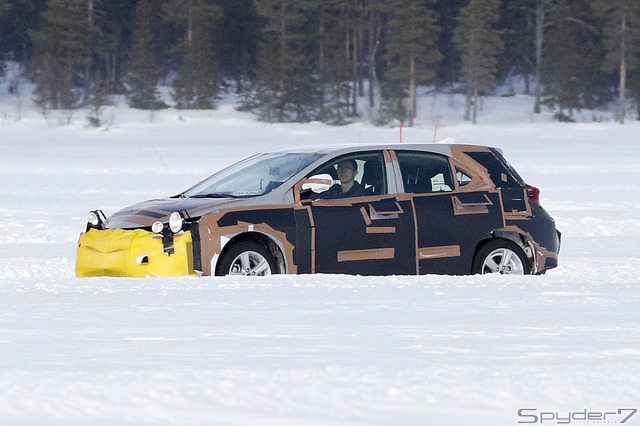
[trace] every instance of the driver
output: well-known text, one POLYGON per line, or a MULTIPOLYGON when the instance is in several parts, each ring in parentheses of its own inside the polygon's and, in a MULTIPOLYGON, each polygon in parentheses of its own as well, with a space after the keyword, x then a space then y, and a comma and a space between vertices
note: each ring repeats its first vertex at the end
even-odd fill
POLYGON ((337 166, 337 174, 341 184, 334 184, 330 189, 314 198, 331 199, 349 197, 355 197, 367 195, 366 191, 362 185, 355 180, 357 173, 357 162, 353 159, 347 159, 339 162, 337 166))

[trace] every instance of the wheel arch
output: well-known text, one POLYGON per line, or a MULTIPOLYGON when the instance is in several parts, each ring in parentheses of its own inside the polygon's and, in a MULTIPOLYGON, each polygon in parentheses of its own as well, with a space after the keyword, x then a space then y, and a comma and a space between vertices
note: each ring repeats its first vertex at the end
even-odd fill
POLYGON ((527 258, 533 274, 536 274, 538 270, 538 266, 534 255, 535 251, 532 243, 530 237, 526 234, 517 230, 503 229, 496 229, 491 232, 484 238, 479 241, 476 246, 471 261, 471 269, 472 269, 477 255, 482 246, 493 240, 502 239, 510 241, 518 245, 524 252, 527 258))
POLYGON ((251 241, 256 242, 266 247, 274 257, 278 265, 279 273, 287 273, 288 267, 286 256, 284 256, 284 249, 279 241, 271 235, 257 231, 250 231, 248 232, 243 232, 230 236, 225 237, 226 242, 224 244, 220 253, 215 255, 211 261, 212 265, 211 264, 212 275, 217 275, 220 264, 220 260, 235 244, 246 241, 251 241))

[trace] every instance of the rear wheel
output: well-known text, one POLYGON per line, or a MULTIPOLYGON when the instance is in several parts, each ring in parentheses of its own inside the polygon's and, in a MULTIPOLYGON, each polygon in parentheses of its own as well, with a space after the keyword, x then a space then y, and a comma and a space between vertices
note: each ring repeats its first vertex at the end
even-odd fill
POLYGON ((235 244, 221 257, 219 266, 217 271, 217 275, 265 276, 278 273, 278 267, 275 259, 267 247, 259 243, 252 241, 245 241, 235 244))
POLYGON ((487 242, 479 249, 474 260, 472 270, 472 274, 484 274, 493 273, 519 275, 527 274, 531 274, 531 267, 530 262, 521 247, 509 240, 503 239, 495 239, 487 242))

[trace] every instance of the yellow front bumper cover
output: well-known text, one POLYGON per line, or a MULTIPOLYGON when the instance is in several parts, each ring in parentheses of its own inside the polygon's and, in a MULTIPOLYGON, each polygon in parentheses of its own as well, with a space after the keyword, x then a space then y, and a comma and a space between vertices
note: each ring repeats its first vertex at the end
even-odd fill
POLYGON ((165 252, 161 236, 141 229, 135 230, 111 229, 103 230, 91 229, 80 236, 76 262, 76 277, 110 276, 123 277, 167 276, 198 275, 193 268, 192 234, 188 231, 174 237, 174 253, 168 256, 165 252))

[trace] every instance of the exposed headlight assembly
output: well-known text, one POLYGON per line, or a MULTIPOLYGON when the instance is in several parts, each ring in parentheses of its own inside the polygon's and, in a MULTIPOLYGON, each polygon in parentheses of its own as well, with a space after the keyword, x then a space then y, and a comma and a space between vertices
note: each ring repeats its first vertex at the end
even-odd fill
POLYGON ((182 231, 184 226, 184 219, 183 215, 179 212, 174 212, 170 215, 169 220, 169 227, 171 231, 175 234, 176 234, 182 231))
POLYGON ((153 223, 151 228, 153 233, 160 234, 162 233, 164 229, 164 225, 162 222, 158 221, 157 221, 153 223))
POLYGON ((97 209, 99 210, 89 211, 87 218, 87 231, 92 228, 99 229, 103 229, 104 225, 107 221, 105 214, 101 210, 97 209))

